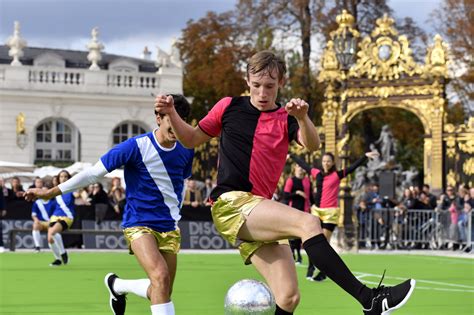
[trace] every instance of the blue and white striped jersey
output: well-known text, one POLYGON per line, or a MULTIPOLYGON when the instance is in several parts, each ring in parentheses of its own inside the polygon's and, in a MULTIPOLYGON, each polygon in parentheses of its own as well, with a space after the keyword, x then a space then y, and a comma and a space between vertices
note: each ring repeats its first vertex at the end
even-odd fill
POLYGON ((32 216, 36 216, 40 221, 49 221, 50 217, 53 212, 56 205, 56 203, 55 199, 48 200, 38 199, 33 203, 32 210, 32 216))
POLYGON ((71 219, 74 219, 75 212, 74 209, 74 200, 75 198, 72 192, 69 192, 55 197, 56 205, 52 214, 54 216, 60 216, 67 217, 71 219))
POLYGON ((101 161, 109 173, 119 167, 124 166, 124 176, 126 184, 126 204, 123 216, 122 228, 145 226, 159 232, 167 232, 177 229, 177 221, 181 218, 180 209, 182 205, 184 192, 184 180, 191 175, 194 150, 185 148, 177 141, 172 149, 160 146, 152 131, 129 139, 111 149, 108 153, 101 157, 101 161))

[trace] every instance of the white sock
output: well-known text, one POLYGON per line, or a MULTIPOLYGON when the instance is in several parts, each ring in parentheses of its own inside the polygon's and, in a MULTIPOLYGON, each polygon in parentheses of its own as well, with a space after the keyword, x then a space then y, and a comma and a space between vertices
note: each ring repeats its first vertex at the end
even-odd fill
POLYGON ((56 243, 49 243, 48 241, 48 244, 52 251, 55 258, 59 260, 60 258, 60 251, 56 243))
POLYGON ((151 307, 152 315, 175 315, 175 311, 173 302, 171 300, 170 302, 162 304, 151 305, 151 307))
POLYGON ((61 234, 57 233, 53 235, 53 238, 59 249, 60 253, 60 254, 64 254, 66 252, 64 248, 64 246, 61 234))
POLYGON ((150 280, 148 279, 126 280, 118 278, 114 282, 113 288, 116 293, 121 294, 132 293, 148 300, 147 294, 148 288, 150 285, 150 280))
POLYGON ((36 230, 32 230, 32 234, 35 246, 36 247, 42 247, 42 243, 40 231, 36 230))

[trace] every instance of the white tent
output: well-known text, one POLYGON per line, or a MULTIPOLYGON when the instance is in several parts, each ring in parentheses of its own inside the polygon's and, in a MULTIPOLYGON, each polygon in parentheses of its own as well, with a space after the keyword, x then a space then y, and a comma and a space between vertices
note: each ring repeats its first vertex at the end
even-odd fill
POLYGON ((36 167, 35 165, 22 163, 13 162, 5 161, 0 161, 0 176, 2 176, 1 174, 5 173, 24 172, 32 172, 36 167))

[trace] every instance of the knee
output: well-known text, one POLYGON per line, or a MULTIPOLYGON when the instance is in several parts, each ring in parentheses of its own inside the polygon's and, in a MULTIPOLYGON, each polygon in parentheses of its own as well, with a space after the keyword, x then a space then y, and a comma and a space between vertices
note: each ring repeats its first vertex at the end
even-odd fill
POLYGON ((169 294, 170 290, 170 278, 168 272, 163 270, 159 270, 149 274, 150 282, 151 286, 156 290, 157 290, 163 293, 169 294))
POLYGON ((279 306, 279 307, 284 309, 287 310, 292 311, 296 308, 300 301, 300 295, 299 291, 296 289, 291 291, 285 292, 280 296, 276 298, 276 302, 279 306))
POLYGON ((304 232, 304 237, 302 237, 302 239, 306 239, 315 235, 322 233, 321 223, 319 219, 315 216, 311 215, 307 215, 302 225, 301 226, 301 230, 303 234, 304 232))

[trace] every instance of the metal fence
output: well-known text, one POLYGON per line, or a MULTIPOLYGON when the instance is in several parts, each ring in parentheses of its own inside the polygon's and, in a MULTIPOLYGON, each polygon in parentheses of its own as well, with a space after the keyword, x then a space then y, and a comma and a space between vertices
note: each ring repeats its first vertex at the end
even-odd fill
POLYGON ((422 210, 404 210, 396 208, 383 208, 381 209, 373 209, 369 211, 357 213, 358 221, 358 234, 359 248, 400 249, 445 249, 454 247, 459 249, 472 248, 474 239, 472 223, 473 219, 473 211, 460 214, 466 217, 457 216, 452 217, 450 211, 422 210))

